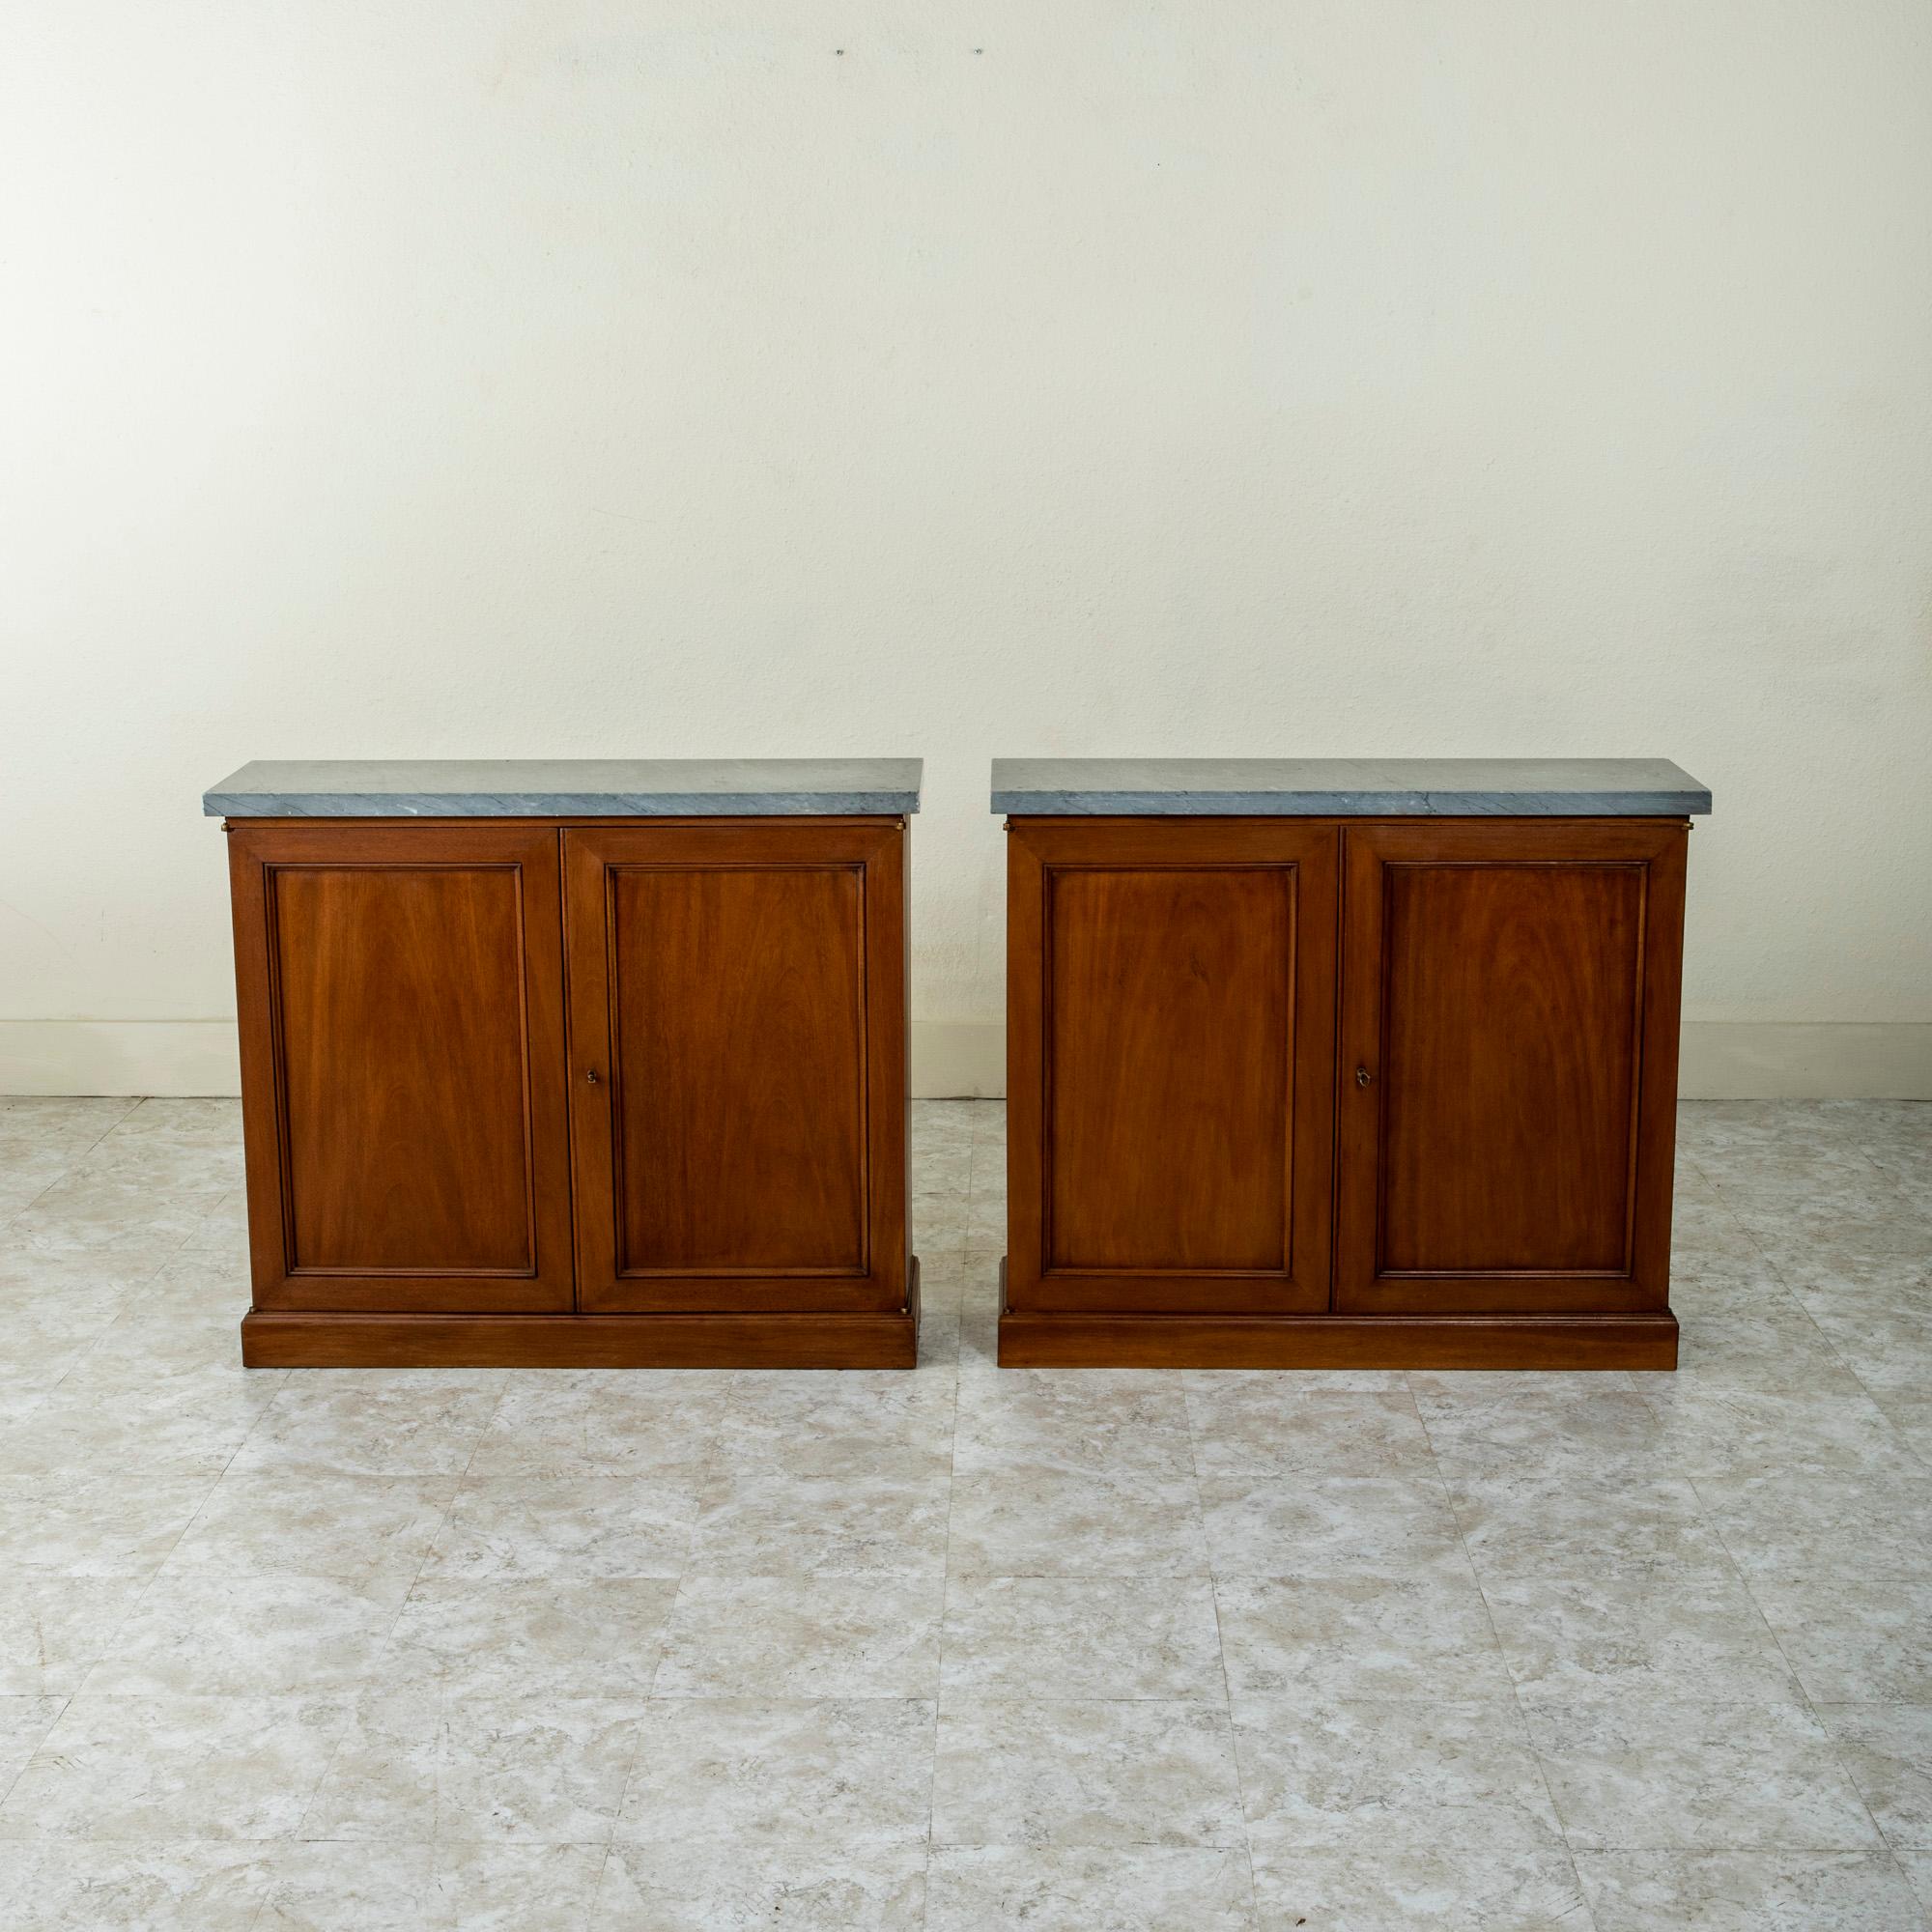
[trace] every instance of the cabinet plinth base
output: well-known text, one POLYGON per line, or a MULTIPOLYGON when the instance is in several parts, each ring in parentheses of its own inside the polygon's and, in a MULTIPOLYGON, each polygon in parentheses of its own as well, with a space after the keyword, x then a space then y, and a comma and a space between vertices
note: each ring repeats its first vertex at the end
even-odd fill
POLYGON ((252 1309, 242 1321, 242 1365, 263 1368, 508 1368, 911 1369, 916 1366, 920 1313, 919 1264, 911 1261, 906 1307, 899 1311, 855 1314, 684 1313, 633 1315, 382 1315, 252 1309))
POLYGON ((1085 1368, 1527 1370, 1675 1370, 1679 1326, 1673 1314, 1352 1317, 1326 1314, 1284 1317, 1014 1312, 1005 1306, 1005 1262, 997 1358, 1001 1367, 1085 1368))

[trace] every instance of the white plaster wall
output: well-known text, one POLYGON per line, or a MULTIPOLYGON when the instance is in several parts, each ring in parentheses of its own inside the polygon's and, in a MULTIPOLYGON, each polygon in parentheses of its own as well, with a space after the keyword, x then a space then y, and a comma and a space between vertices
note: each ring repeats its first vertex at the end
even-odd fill
POLYGON ((123 1055, 233 1012, 221 843, 197 792, 247 756, 923 753, 929 799, 916 831, 915 994, 928 1067, 997 1048, 1002 838, 983 803, 991 753, 1667 754, 1715 787, 1719 813, 1693 838, 1686 1015, 1696 1024, 1900 1043, 1932 1071, 1932 11, 1919 0, 1002 0, 971 6, 708 1, 0 0, 0 1085, 98 1083, 102 1022, 123 1055))

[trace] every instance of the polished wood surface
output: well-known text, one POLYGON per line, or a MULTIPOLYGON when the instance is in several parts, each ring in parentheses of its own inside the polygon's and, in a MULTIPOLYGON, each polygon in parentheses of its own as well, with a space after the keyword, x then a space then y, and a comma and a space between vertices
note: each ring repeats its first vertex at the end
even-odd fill
POLYGON ((1011 1296, 1014 1307, 1280 1310, 1326 1305, 1335 882, 1333 832, 1287 821, 1097 820, 1017 821, 1009 830, 1009 1136, 1011 1296))
POLYGON ((1000 1358, 1037 1365, 1674 1366, 1667 1286, 1686 826, 1680 819, 1328 820, 1021 818, 1009 821, 1009 1264, 1000 1358))
POLYGON ((898 1310, 804 1314, 753 1313, 527 1316, 322 1315, 252 1311, 242 1323, 243 1365, 262 1368, 398 1367, 447 1368, 548 1368, 912 1369, 917 1363, 920 1324, 918 1263, 911 1263, 907 1304, 898 1310))
POLYGON ((1294 883, 1292 869, 1111 870, 1062 867, 1048 870, 1047 1054, 1048 1178, 1043 1246, 1048 1270, 1282 1271, 1286 1268, 1291 1014, 1294 883))
POLYGON ((906 1243, 906 832, 897 818, 246 822, 229 825, 255 1306, 244 1326, 244 1359, 266 1365, 912 1366, 918 1318, 906 1243))
POLYGON ((325 1309, 565 1310, 573 1298, 563 1089, 561 976, 555 837, 495 825, 282 829, 248 825, 230 833, 254 1289, 258 1307, 325 1309))
POLYGON ((1671 1371, 1678 1365, 1678 1322, 1669 1313, 1617 1316, 1417 1316, 1401 1319, 1344 1316, 1159 1316, 1094 1313, 1007 1314, 999 1323, 998 1357, 1000 1367, 1047 1369, 1135 1368, 1149 1369, 1671 1371))
POLYGON ((900 827, 789 820, 743 826, 582 829, 564 834, 580 1290, 584 1310, 891 1309, 903 1304, 905 1280, 904 840, 900 827))
POLYGON ((1665 1307, 1684 829, 1642 821, 1507 821, 1346 828, 1335 1306, 1347 1312, 1600 1312, 1665 1307))

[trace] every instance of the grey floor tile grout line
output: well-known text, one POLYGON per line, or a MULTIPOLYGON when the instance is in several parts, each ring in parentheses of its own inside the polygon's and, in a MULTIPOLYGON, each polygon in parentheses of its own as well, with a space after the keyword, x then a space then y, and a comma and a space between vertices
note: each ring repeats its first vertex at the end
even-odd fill
POLYGON ((1404 1383, 1420 1426, 1434 1470, 1465 1564, 1478 1596, 1499 1660, 1510 1686, 1511 1701, 1521 1736, 1537 1767, 1538 1775, 1569 1861, 1571 1872, 1589 1925, 1597 1927, 1595 1911, 1577 1863, 1578 1849, 1572 1841, 1570 1829, 1558 1804, 1544 1752, 1538 1747, 1516 1671, 1512 1667, 1474 1552, 1469 1548, 1467 1535, 1421 1404, 1416 1400, 1413 1376, 1405 1372, 1404 1383))
POLYGON ((1215 1625, 1216 1650, 1229 1729, 1229 1740, 1247 1880, 1248 1912, 1252 1925, 1260 1927, 1261 1906, 1255 1872, 1255 1854, 1239 1742, 1236 1732, 1232 1685, 1228 1670, 1227 1648, 1221 1619, 1219 1581, 1210 1548, 1205 1547, 1206 1505, 1201 1485, 1198 1437, 1192 1386, 1183 1380, 1181 1393, 1198 1510, 1202 1516, 1209 1599, 1215 1625))

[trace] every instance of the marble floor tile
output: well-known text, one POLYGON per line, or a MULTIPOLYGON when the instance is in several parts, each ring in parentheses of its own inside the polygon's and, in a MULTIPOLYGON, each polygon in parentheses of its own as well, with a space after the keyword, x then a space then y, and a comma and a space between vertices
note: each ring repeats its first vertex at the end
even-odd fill
POLYGON ((788 1932, 920 1932, 924 1919, 925 1849, 896 1848, 848 1855, 809 1846, 751 1852, 724 1845, 686 1847, 617 1843, 605 1862, 589 1923, 592 1932, 764 1932, 777 1925, 788 1932))
POLYGON ((1008 1203, 1003 1193, 981 1193, 976 1190, 967 1203, 963 1225, 964 1248, 967 1253, 1005 1254, 1009 1245, 1009 1225, 1008 1203))
POLYGON ((1932 1105, 1697 1102, 1682 1108, 1674 1299, 1685 1333, 1678 1375, 998 1371, 998 1256, 1005 1243, 1004 1108, 995 1103, 920 1103, 913 1181, 927 1319, 918 1374, 241 1371, 235 1328, 249 1294, 235 1103, 0 1103, 0 1925, 441 1932, 798 1926, 1226 1932, 1241 1927, 1561 1926, 1917 1926, 1932 1892, 1924 1724, 1932 1681, 1932 1105))
POLYGON ((940 1708, 932 1803, 932 1840, 935 1845, 1170 1846, 1239 1846, 1243 1833, 1231 1727, 1225 1711, 1192 1703, 1038 1699, 1017 1702, 949 1696, 940 1708))
POLYGON ((409 1585, 420 1572, 456 1495, 454 1478, 345 1475, 329 1469, 313 1470, 298 1485, 270 1472, 229 1470, 209 1492, 167 1561, 169 1577, 193 1569, 225 1576, 281 1573, 334 1577, 350 1582, 409 1585))
POLYGON ((64 1694, 77 1690, 135 1610, 153 1574, 96 1576, 14 1570, 0 1572, 0 1694, 64 1694))
POLYGON ((1344 1850, 1309 1850, 1278 1861, 1257 1858, 1254 1872, 1258 1932, 1442 1932, 1443 1928, 1481 1927, 1483 1932, 1595 1932, 1572 1858, 1563 1850, 1515 1851, 1463 1847, 1390 1849, 1370 1845, 1344 1850))
POLYGON ((410 1585, 407 1576, 347 1579, 309 1573, 260 1569, 234 1570, 170 1560, 107 1641, 82 1686, 90 1694, 139 1697, 172 1694, 242 1697, 349 1690, 381 1679, 388 1668, 389 1642, 410 1585))
POLYGON ((1475 1565, 1491 1618, 1520 1698, 1561 1702, 1597 1695, 1724 1698, 1746 1701, 1800 1697, 1799 1684, 1748 1588, 1717 1536, 1702 1523, 1663 1527, 1642 1554, 1588 1540, 1546 1547, 1546 1564, 1489 1565, 1480 1553, 1475 1565))
POLYGON ((396 1673, 412 1682, 439 1685, 445 1698, 530 1696, 629 1698, 648 1696, 665 1643, 667 1621, 679 1586, 667 1578, 559 1579, 554 1577, 477 1580, 427 1577, 417 1580, 394 1620, 391 1643, 396 1673))
POLYGON ((68 1700, 66 1694, 0 1694, 0 1802, 5 1796, 54 1725, 68 1700))
POLYGON ((40 1192, 7 1223, 8 1244, 41 1255, 99 1258, 109 1266, 126 1265, 138 1258, 163 1259, 181 1248, 199 1224, 217 1191, 188 1191, 157 1183, 153 1176, 140 1170, 98 1171, 76 1165, 40 1192))
POLYGON ((1912 1851, 1894 1854, 1896 1860, 1926 1917, 1927 1927, 1932 1929, 1932 1853, 1912 1851))
POLYGON ((949 1557, 951 1570, 1004 1575, 1207 1575, 1205 1532, 1186 1411, 1179 1387, 1161 1385, 1158 1378, 1096 1372, 1042 1379, 1038 1371, 1000 1371, 981 1379, 961 1376, 949 1557))
POLYGON ((67 1706, 0 1805, 0 1838, 270 1839, 292 1837, 344 1729, 349 1710, 340 1699, 237 1696, 216 1697, 77 1695, 67 1706))
POLYGON ((552 1696, 442 1700, 438 1740, 436 1833, 439 1843, 472 1841, 576 1844, 602 1843, 614 1830, 638 1742, 642 1700, 552 1696))
POLYGON ((1771 1260, 1764 1245, 1726 1204, 1716 1202, 1710 1204, 1690 1200, 1672 1213, 1671 1269, 1709 1274, 1732 1272, 1748 1279, 1771 1260))
POLYGON ((0 1374, 43 1389, 54 1386, 112 1327, 125 1306, 128 1290, 90 1283, 79 1294, 65 1296, 56 1283, 27 1288, 0 1297, 0 1374))
POLYGON ((695 1483, 588 1472, 563 1478, 493 1473, 480 1479, 472 1473, 456 1491, 421 1569, 425 1577, 480 1580, 554 1577, 585 1580, 655 1577, 676 1579, 687 1566, 700 1501, 695 1483))
POLYGON ((471 1445, 465 1473, 470 1482, 525 1482, 540 1489, 608 1479, 694 1488, 703 1479, 715 1455, 725 1393, 721 1378, 691 1371, 693 1385, 686 1396, 664 1386, 664 1372, 637 1372, 645 1378, 635 1391, 612 1388, 603 1372, 562 1372, 545 1380, 535 1372, 518 1372, 498 1378, 499 1403, 471 1445))
POLYGON ((1414 1703, 1330 1700, 1306 1696, 1248 1698, 1236 1695, 1235 1736, 1248 1838, 1257 1858, 1285 1863, 1306 1849, 1529 1852, 1562 1851, 1564 1838, 1521 1715, 1512 1701, 1414 1703))
POLYGON ((956 1455, 949 1533, 950 1566, 954 1574, 1135 1576, 1207 1576, 1209 1570, 1201 1499, 1190 1462, 1092 1445, 1091 1453, 1053 1459, 1017 1453, 1009 1458, 962 1448, 956 1455))
POLYGON ((109 1128, 118 1143, 156 1140, 231 1154, 241 1147, 242 1110, 240 1099, 229 1096, 195 1096, 133 1101, 104 1101, 96 1104, 125 1108, 109 1128))
POLYGON ((1434 1457, 1415 1401, 1406 1387, 1389 1390, 1295 1387, 1289 1378, 1263 1375, 1213 1377, 1194 1373, 1183 1383, 1196 1462, 1203 1477, 1348 1478, 1434 1477, 1434 1457))
POLYGON ((1880 1844, 1878 1832, 1817 1717, 1794 1702, 1731 1703, 1631 1697, 1567 1705, 1530 1704, 1524 1714, 1570 1845, 1575 1851, 1755 1848, 1866 1849, 1880 1844))
POLYGON ((1907 1385, 1867 1384, 1875 1403, 1915 1455, 1932 1471, 1932 1370, 1928 1370, 1925 1379, 1907 1385))
POLYGON ((267 1898, 256 1932, 584 1932, 606 1858, 604 1846, 466 1842, 444 1845, 314 1843, 269 1847, 258 1861, 267 1898))
POLYGON ((1871 1391, 1923 1386, 1932 1361, 1932 1270, 1924 1281, 1889 1288, 1862 1288, 1850 1293, 1828 1286, 1801 1289, 1795 1296, 1838 1356, 1871 1391))
POLYGON ((195 1475, 217 1476, 229 1465, 272 1398, 272 1388, 252 1387, 234 1375, 220 1378, 172 1378, 134 1397, 118 1388, 97 1393, 70 1376, 0 1439, 0 1475, 60 1479, 73 1473, 118 1468, 156 1480, 169 1473, 185 1480, 195 1475))
POLYGON ((170 1554, 219 1479, 219 1471, 197 1461, 189 1465, 71 1468, 25 1475, 0 1474, 0 1548, 5 1550, 7 1568, 71 1576, 151 1576, 170 1554))
POLYGON ((144 1103, 137 1098, 113 1096, 0 1095, 0 1160, 40 1148, 51 1148, 77 1158, 144 1103))
POLYGON ((935 1707, 929 1700, 867 1699, 658 1699, 649 1706, 639 1727, 637 1757, 617 1829, 619 1839, 671 1848, 710 1843, 741 1849, 814 1845, 835 1855, 923 1846, 929 1827, 935 1707))
POLYGON ((1923 1582, 1889 1593, 1853 1572, 1816 1579, 1809 1588, 1782 1593, 1753 1577, 1750 1587, 1807 1697, 1815 1703, 1883 1701, 1932 1703, 1932 1592, 1923 1582))
POLYGON ((254 1932, 271 1882, 260 1844, 188 1839, 167 1842, 68 1839, 12 1846, 0 1864, 0 1905, 11 1932, 254 1932))
POLYGON ((768 1374, 763 1381, 748 1371, 724 1390, 712 1473, 739 1477, 784 1475, 832 1483, 890 1476, 910 1481, 944 1478, 951 1466, 957 1399, 948 1379, 892 1372, 847 1372, 833 1377, 810 1372, 768 1374))
POLYGON ((283 1471, 305 1466, 355 1474, 460 1477, 465 1473, 502 1393, 500 1381, 469 1371, 303 1371, 280 1387, 236 1459, 237 1472, 283 1471))
POLYGON ((1200 1475, 1199 1490, 1208 1561, 1216 1577, 1293 1576, 1308 1569, 1427 1565, 1461 1549, 1458 1521, 1438 1472, 1432 1466, 1421 1472, 1375 1476, 1200 1475))
POLYGON ((1577 1861, 1598 1932, 1655 1932, 1663 1926, 1688 1932, 1920 1932, 1920 1910, 1899 1866, 1883 1853, 1726 1851, 1696 1854, 1659 1852, 1611 1854, 1578 1853, 1577 1861))
POLYGON ((1646 1392, 1668 1456, 1708 1504, 1737 1499, 1759 1488, 1776 1496, 1817 1477, 1874 1480, 1928 1474, 1869 1396, 1709 1388, 1674 1381, 1646 1392))
POLYGON ((1873 1703, 1823 1703, 1816 1708, 1861 1795, 1886 1839, 1894 1850, 1932 1851, 1932 1704, 1873 1703))
POLYGON ((1024 1927, 1027 1932, 1254 1932, 1248 1861, 1244 1852, 1202 1847, 1123 1846, 1120 1847, 948 1846, 934 1849, 927 1875, 925 1932, 994 1932, 994 1928, 1024 1927))
POLYGON ((1628 1482, 1670 1476, 1675 1468, 1657 1417, 1634 1384, 1605 1385, 1581 1375, 1557 1381, 1539 1377, 1518 1377, 1479 1385, 1473 1378, 1411 1376, 1415 1402, 1431 1446, 1450 1485, 1504 1480, 1531 1470, 1540 1480, 1614 1477, 1628 1482))
POLYGON ((872 1459, 869 1467, 838 1477, 720 1462, 703 1486, 689 1547, 691 1568, 709 1575, 748 1575, 884 1573, 937 1576, 945 1567, 951 1494, 943 1463, 935 1472, 919 1457, 906 1458, 915 1472, 903 1473, 900 1459, 888 1450, 872 1459))
POLYGON ((1094 1578, 1025 1577, 998 1577, 967 1575, 950 1579, 942 1642, 941 1693, 992 1699, 1035 1697, 1224 1701, 1227 1693, 1213 1591, 1206 1578, 1094 1578))
POLYGON ((680 1584, 664 1636, 664 1655, 654 1687, 659 1697, 930 1698, 936 1694, 943 1583, 939 1577, 910 1578, 895 1574, 867 1576, 717 1577, 691 1574, 680 1584))
POLYGON ((412 1688, 358 1701, 322 1781, 308 1804, 298 1835, 303 1838, 389 1842, 603 1844, 611 1837, 636 1750, 644 1700, 563 1697, 452 1698, 412 1688))
POLYGON ((344 1699, 344 1718, 325 1774, 312 1792, 295 1833, 299 1840, 428 1846, 436 1838, 443 1698, 439 1687, 402 1679, 389 1690, 354 1693, 344 1699))
POLYGON ((1614 1561, 1644 1561, 1705 1518, 1702 1499, 1683 1475, 1546 1470, 1529 1455, 1519 1467, 1469 1475, 1445 1471, 1454 1516, 1478 1575, 1547 1574, 1555 1554, 1583 1548, 1597 1548, 1614 1561))
POLYGON ((264 1858, 263 1865, 269 1888, 262 1916, 270 1926, 300 1928, 300 1932, 407 1932, 449 1922, 439 1908, 435 1851, 429 1844, 313 1844, 290 1847, 280 1859, 264 1858))
POLYGON ((1713 1389, 1790 1391, 1815 1395, 1859 1395, 1860 1383, 1824 1330, 1768 1269, 1747 1279, 1674 1275, 1670 1298, 1681 1324, 1677 1383, 1713 1389))
POLYGON ((1229 1688, 1236 1699, 1300 1694, 1343 1698, 1436 1701, 1511 1697, 1511 1681, 1481 1592, 1466 1557, 1459 1549, 1426 1565, 1309 1571, 1293 1577, 1217 1579, 1214 1585, 1229 1688))

